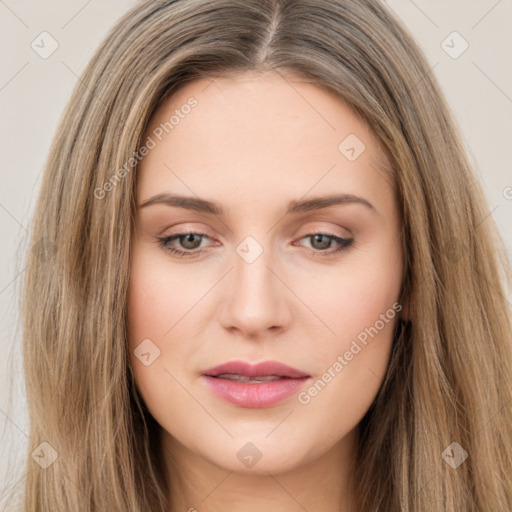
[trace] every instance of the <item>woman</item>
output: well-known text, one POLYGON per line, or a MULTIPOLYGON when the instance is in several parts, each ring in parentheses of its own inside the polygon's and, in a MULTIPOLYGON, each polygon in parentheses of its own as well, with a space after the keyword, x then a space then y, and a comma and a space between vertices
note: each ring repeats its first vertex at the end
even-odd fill
POLYGON ((62 120, 49 157, 33 225, 32 240, 44 249, 30 253, 23 301, 25 370, 31 424, 25 510, 36 510, 274 510, 411 511, 510 510, 512 506, 511 322, 505 287, 510 272, 483 194, 470 169, 454 122, 423 55, 397 19, 380 2, 348 0, 182 0, 141 2, 116 24, 85 71, 62 120))

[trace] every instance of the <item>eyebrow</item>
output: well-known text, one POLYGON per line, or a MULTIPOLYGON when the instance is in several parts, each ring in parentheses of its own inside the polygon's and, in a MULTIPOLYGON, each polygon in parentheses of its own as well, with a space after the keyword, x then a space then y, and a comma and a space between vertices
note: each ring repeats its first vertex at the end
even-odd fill
MULTIPOLYGON (((303 200, 294 200, 289 203, 285 214, 296 214, 324 209, 335 205, 356 204, 360 204, 368 208, 378 214, 376 209, 367 199, 350 194, 337 194, 317 197, 303 200)), ((163 204, 169 206, 176 207, 219 216, 225 215, 225 211, 221 206, 214 202, 196 197, 174 195, 166 193, 160 193, 142 202, 138 208, 143 208, 157 204, 163 204)))

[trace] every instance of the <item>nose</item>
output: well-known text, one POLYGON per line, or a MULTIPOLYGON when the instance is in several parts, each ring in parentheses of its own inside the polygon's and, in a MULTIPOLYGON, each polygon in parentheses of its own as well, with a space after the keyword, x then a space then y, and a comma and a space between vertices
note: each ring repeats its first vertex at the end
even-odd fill
POLYGON ((277 332, 289 325, 291 318, 291 310, 288 300, 292 295, 285 283, 286 279, 280 276, 279 266, 271 259, 269 251, 265 250, 253 261, 244 258, 242 253, 235 253, 232 259, 233 269, 227 277, 229 283, 224 291, 225 299, 222 304, 220 314, 220 321, 224 328, 233 331, 239 331, 247 337, 255 338, 267 335, 269 330, 277 332))

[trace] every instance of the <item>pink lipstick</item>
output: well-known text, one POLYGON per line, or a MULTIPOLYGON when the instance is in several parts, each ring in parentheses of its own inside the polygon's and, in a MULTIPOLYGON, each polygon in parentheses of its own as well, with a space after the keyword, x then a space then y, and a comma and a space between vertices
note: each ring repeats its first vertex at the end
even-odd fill
POLYGON ((310 375, 289 366, 273 361, 269 361, 253 365, 240 361, 233 361, 215 367, 203 372, 202 377, 214 393, 231 403, 245 408, 260 408, 269 407, 278 403, 298 392, 310 375))

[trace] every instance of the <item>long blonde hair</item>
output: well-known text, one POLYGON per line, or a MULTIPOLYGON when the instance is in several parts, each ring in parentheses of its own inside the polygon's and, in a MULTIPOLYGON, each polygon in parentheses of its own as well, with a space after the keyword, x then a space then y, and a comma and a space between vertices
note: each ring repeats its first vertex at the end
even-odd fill
POLYGON ((511 280, 510 267, 481 189, 470 168, 457 128, 427 61, 407 31, 385 5, 375 0, 153 0, 139 3, 114 26, 83 73, 62 118, 48 158, 32 226, 31 241, 39 249, 28 253, 22 302, 24 364, 30 423, 24 511, 167 511, 168 503, 167 477, 158 450, 158 426, 145 407, 135 387, 127 352, 126 327, 126 298, 130 264, 130 245, 134 216, 137 154, 146 125, 163 98, 194 79, 249 71, 291 73, 336 93, 364 119, 387 153, 403 219, 404 276, 401 303, 407 304, 408 322, 399 324, 385 382, 360 426, 359 466, 356 482, 362 512, 496 511, 512 509, 512 329, 506 286, 511 280), (45 470, 29 455, 45 441, 46 457, 59 456, 45 470))

